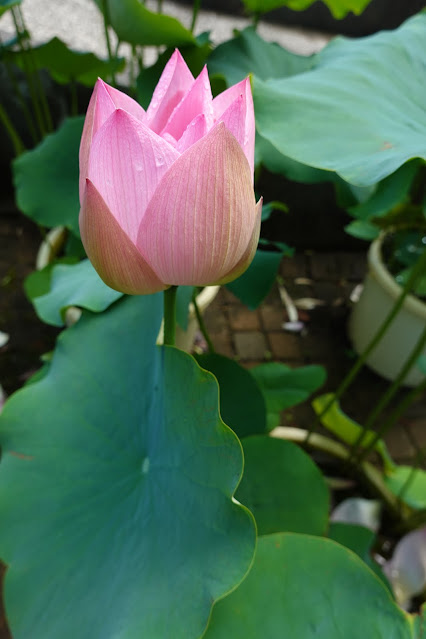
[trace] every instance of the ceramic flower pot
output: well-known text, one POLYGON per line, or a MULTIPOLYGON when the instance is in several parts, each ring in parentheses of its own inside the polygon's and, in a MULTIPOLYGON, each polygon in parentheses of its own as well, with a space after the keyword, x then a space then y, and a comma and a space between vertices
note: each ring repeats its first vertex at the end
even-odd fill
MULTIPOLYGON (((360 298, 354 306, 349 322, 349 335, 355 350, 358 354, 362 353, 375 335, 396 302, 402 291, 384 265, 381 252, 382 237, 372 243, 368 255, 368 271, 360 298)), ((394 380, 400 371, 418 341, 426 323, 426 304, 413 295, 408 295, 402 307, 382 339, 367 359, 367 365, 376 372, 388 380, 394 380)), ((417 366, 413 365, 403 383, 408 386, 417 386, 425 377, 417 366)), ((426 348, 422 354, 426 355, 426 348)))
MULTIPOLYGON (((36 267, 39 271, 53 261, 61 252, 67 237, 67 231, 64 226, 52 228, 48 233, 40 246, 36 259, 36 267)), ((193 304, 189 305, 188 325, 185 332, 179 325, 176 328, 176 347, 191 353, 198 325, 193 304)), ((205 310, 215 298, 220 289, 220 286, 210 286, 204 288, 197 297, 197 302, 199 310, 203 314, 205 310)), ((81 309, 74 307, 69 307, 66 312, 65 318, 65 322, 67 326, 74 324, 81 317, 81 309)), ((163 343, 163 327, 161 327, 157 343, 163 343)))

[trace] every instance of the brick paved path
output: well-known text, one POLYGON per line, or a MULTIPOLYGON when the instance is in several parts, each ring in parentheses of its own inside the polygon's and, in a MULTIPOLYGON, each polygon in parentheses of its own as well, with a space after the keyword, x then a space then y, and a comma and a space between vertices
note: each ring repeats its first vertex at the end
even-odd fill
MULTIPOLYGON (((261 307, 255 311, 248 310, 232 293, 223 288, 205 315, 206 325, 218 352, 237 359, 243 365, 249 368, 259 363, 274 360, 296 367, 308 364, 321 364, 326 368, 328 380, 321 392, 335 390, 356 359, 346 333, 346 326, 351 304, 350 295, 356 285, 362 281, 366 267, 365 255, 361 253, 333 252, 321 253, 307 252, 296 254, 292 259, 284 258, 280 270, 280 282, 294 301, 305 298, 316 300, 317 306, 311 310, 299 310, 299 317, 305 324, 303 331, 297 334, 285 331, 282 326, 288 317, 279 292, 279 283, 275 285, 261 307)), ((426 395, 413 404, 387 439, 391 454, 400 462, 409 461, 414 455, 413 441, 426 448, 426 395)), ((353 419, 362 422, 383 392, 388 388, 388 383, 365 366, 357 379, 343 398, 342 407, 353 419)), ((313 422, 313 412, 308 404, 304 404, 282 414, 283 424, 309 428, 313 422)), ((396 405, 393 401, 387 413, 396 405)), ((402 390, 398 397, 404 396, 402 390)))

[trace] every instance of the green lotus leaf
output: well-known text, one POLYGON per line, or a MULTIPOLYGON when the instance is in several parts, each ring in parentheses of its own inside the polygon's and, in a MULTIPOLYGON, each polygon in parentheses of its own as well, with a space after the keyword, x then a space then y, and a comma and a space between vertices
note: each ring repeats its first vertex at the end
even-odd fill
MULTIPOLYGON (((134 45, 155 45, 178 46, 193 43, 195 39, 191 32, 184 27, 177 19, 167 15, 150 11, 138 0, 108 0, 108 18, 120 41, 128 42, 134 45)), ((98 7, 103 10, 103 0, 94 0, 98 7)))
POLYGON ((394 603, 386 587, 366 565, 351 551, 328 539, 299 534, 279 533, 259 538, 254 564, 248 576, 238 589, 215 605, 209 626, 204 639, 276 639, 280 638, 315 639, 358 639, 363 636, 369 639, 413 639, 411 618, 394 603))
POLYGON ((63 225, 70 229, 79 237, 78 215, 80 210, 78 189, 79 169, 78 154, 84 119, 83 116, 66 119, 59 129, 45 138, 36 148, 23 154, 13 162, 14 181, 16 190, 17 204, 21 211, 39 224, 50 227, 63 225))
POLYGON ((300 532, 316 535, 324 534, 328 523, 329 505, 329 491, 321 472, 308 455, 294 443, 265 436, 252 436, 242 440, 245 461, 244 474, 236 495, 237 499, 249 507, 256 519, 259 534, 263 535, 275 532, 300 532))
MULTIPOLYGON (((281 7, 287 7, 292 10, 303 11, 310 7, 316 0, 243 0, 246 7, 250 10, 257 13, 265 13, 281 7)), ((344 18, 350 11, 357 15, 361 14, 372 0, 322 0, 336 19, 344 18)))
POLYGON ((384 31, 368 37, 356 39, 336 38, 315 57, 314 68, 290 77, 274 78, 265 81, 254 76, 253 85, 257 131, 282 154, 307 165, 335 172, 348 182, 361 186, 375 184, 394 172, 408 160, 426 157, 423 141, 426 135, 426 113, 424 97, 424 80, 426 72, 424 50, 426 34, 426 13, 420 13, 393 31, 384 31))
POLYGON ((154 346, 161 320, 161 296, 125 297, 101 315, 84 314, 76 325, 62 333, 46 376, 15 394, 7 403, 0 419, 1 466, 0 473, 0 553, 8 567, 5 583, 5 604, 13 639, 130 639, 144 637, 151 639, 198 639, 206 626, 212 604, 240 582, 251 564, 256 537, 251 513, 231 499, 242 473, 242 449, 234 433, 221 421, 218 411, 218 384, 212 375, 199 367, 191 356, 175 348, 154 346))

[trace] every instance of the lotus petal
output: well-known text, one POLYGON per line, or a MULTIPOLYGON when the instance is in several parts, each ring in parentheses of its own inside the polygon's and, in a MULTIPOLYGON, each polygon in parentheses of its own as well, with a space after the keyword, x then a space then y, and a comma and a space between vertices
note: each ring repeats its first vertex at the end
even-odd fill
POLYGON ((215 121, 223 121, 239 142, 244 151, 252 171, 254 170, 255 119, 253 102, 249 77, 228 89, 216 97, 213 102, 214 117, 215 121))
POLYGON ((84 124, 80 146, 79 155, 80 174, 79 183, 80 205, 82 204, 85 189, 90 152, 93 136, 115 110, 114 102, 106 89, 106 84, 98 80, 94 88, 89 104, 84 124))
POLYGON ((150 104, 147 110, 147 122, 150 128, 158 134, 162 131, 174 109, 180 102, 184 96, 190 89, 194 83, 194 79, 183 58, 178 50, 175 51, 166 65, 156 87, 150 104))
POLYGON ((174 110, 160 135, 171 135, 175 140, 179 140, 187 127, 198 114, 204 114, 206 120, 207 130, 209 130, 213 124, 213 115, 212 96, 210 84, 206 67, 204 67, 189 91, 174 110))
POLYGON ((245 252, 239 261, 224 278, 221 279, 217 284, 223 285, 236 279, 245 272, 255 256, 258 245, 261 225, 261 217, 263 201, 262 197, 256 205, 256 221, 250 241, 245 252))
POLYGON ((93 139, 88 172, 88 176, 104 199, 111 212, 131 240, 136 242, 139 226, 149 201, 162 177, 179 156, 178 152, 170 145, 138 120, 125 111, 118 109, 110 117, 93 139))
POLYGON ((126 94, 105 83, 101 80, 97 80, 104 85, 106 90, 111 98, 114 104, 116 109, 121 109, 126 111, 142 122, 146 122, 147 116, 145 110, 132 98, 126 94))
POLYGON ((250 167, 242 150, 235 138, 226 128, 224 124, 220 124, 206 136, 183 153, 163 177, 149 204, 141 224, 137 240, 139 250, 161 279, 169 284, 206 285, 221 279, 241 260, 251 239, 256 220, 255 204, 250 167))
POLYGON ((88 179, 86 183, 85 193, 79 219, 82 242, 93 265, 105 283, 113 289, 130 294, 149 294, 163 290, 168 287, 157 276, 122 229, 92 182, 88 179))
POLYGON ((176 147, 179 153, 182 153, 206 135, 207 131, 207 127, 206 120, 204 114, 199 114, 188 126, 183 134, 179 140, 176 147))

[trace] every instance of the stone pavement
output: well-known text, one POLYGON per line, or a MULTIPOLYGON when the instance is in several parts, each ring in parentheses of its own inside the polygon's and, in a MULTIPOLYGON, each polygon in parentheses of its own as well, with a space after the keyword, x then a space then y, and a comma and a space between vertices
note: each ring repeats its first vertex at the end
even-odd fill
MULTIPOLYGON (((34 42, 37 44, 48 40, 53 37, 58 37, 74 49, 82 51, 91 51, 102 57, 107 56, 102 17, 94 2, 87 0, 63 0, 53 3, 49 0, 25 0, 22 6, 25 20, 34 42)), ((277 42, 294 53, 309 55, 318 51, 327 43, 331 36, 327 34, 299 28, 289 28, 260 21, 257 31, 265 40, 277 42)), ((200 10, 197 21, 196 34, 210 31, 210 36, 215 45, 231 38, 234 29, 242 30, 251 24, 250 18, 226 15, 214 11, 200 10)), ((192 14, 191 8, 168 0, 163 1, 163 12, 178 19, 188 28, 191 24, 192 14)), ((0 35, 3 41, 7 41, 15 33, 10 11, 0 19, 0 35)), ((148 66, 156 61, 158 51, 157 47, 144 47, 144 64, 148 66)), ((123 43, 120 47, 120 54, 130 58, 131 47, 123 43)), ((145 4, 149 10, 157 11, 157 0, 146 0, 145 4)), ((114 45, 114 34, 110 34, 114 45)), ((126 78, 120 77, 121 82, 126 78)))
MULTIPOLYGON (((263 304, 256 311, 250 311, 231 293, 223 288, 205 314, 206 325, 216 349, 220 353, 235 358, 244 366, 249 368, 259 363, 278 360, 292 367, 310 364, 319 364, 325 367, 327 372, 327 382, 320 392, 330 392, 335 390, 356 359, 346 333, 346 326, 351 304, 350 295, 356 285, 362 281, 366 266, 365 253, 331 252, 299 252, 292 258, 283 258, 280 270, 280 277, 263 304), (279 289, 283 286, 296 305, 304 308, 298 310, 299 320, 304 321, 304 328, 299 334, 284 330, 282 324, 289 320, 279 289)), ((426 395, 413 403, 398 424, 388 436, 387 441, 391 453, 398 462, 407 462, 413 459, 416 446, 426 447, 426 395)), ((390 384, 365 366, 342 400, 342 408, 351 417, 361 423, 390 384)), ((283 413, 282 424, 310 428, 316 420, 308 402, 283 413)), ((406 391, 402 390, 388 409, 387 414, 406 391)))

